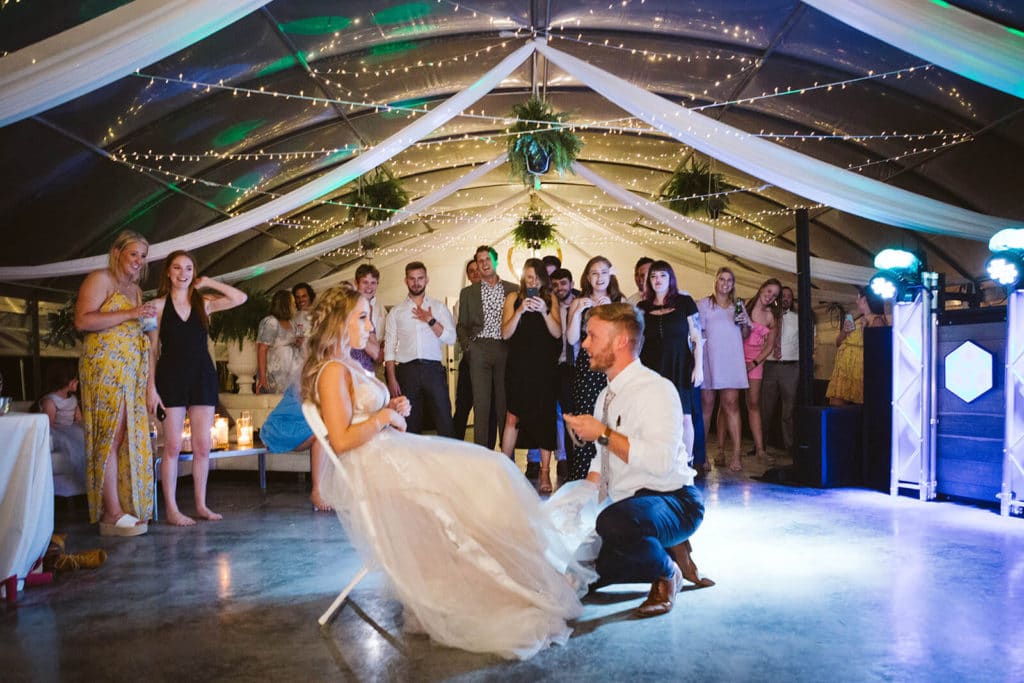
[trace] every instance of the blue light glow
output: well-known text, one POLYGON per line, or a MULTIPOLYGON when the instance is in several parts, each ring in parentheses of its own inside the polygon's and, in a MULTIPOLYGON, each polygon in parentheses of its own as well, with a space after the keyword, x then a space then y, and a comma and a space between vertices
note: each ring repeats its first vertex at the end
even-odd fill
POLYGON ((875 275, 870 282, 870 287, 873 292, 883 300, 890 300, 895 297, 897 288, 895 283, 887 277, 882 275, 875 275))
POLYGON ((875 268, 890 270, 910 270, 920 268, 920 261, 913 253, 905 250, 888 248, 883 250, 875 257, 874 264, 875 268))

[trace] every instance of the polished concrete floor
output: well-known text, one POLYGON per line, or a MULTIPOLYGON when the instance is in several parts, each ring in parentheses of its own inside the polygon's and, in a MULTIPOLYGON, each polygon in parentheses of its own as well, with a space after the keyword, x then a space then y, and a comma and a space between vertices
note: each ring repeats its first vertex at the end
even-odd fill
POLYGON ((662 618, 635 620, 630 612, 646 594, 647 586, 618 586, 589 598, 570 642, 521 663, 449 649, 400 631, 400 606, 382 594, 380 580, 372 575, 361 583, 335 621, 322 630, 315 621, 359 565, 334 516, 310 511, 305 482, 290 474, 271 479, 266 494, 260 492, 253 473, 213 473, 210 502, 226 519, 185 529, 159 525, 138 539, 102 539, 84 521, 84 502, 71 511, 58 501, 57 529, 69 532, 69 549, 106 548, 110 557, 103 568, 62 573, 54 584, 25 591, 16 610, 0 606, 0 681, 336 681, 625 681, 1024 681, 1024 645, 1019 624, 1024 606, 1024 518, 1001 519, 994 511, 950 503, 927 503, 858 489, 822 490, 781 486, 753 480, 766 465, 746 458, 747 474, 713 473, 702 482, 708 507, 705 523, 694 538, 695 560, 717 586, 680 594, 676 609, 662 618))

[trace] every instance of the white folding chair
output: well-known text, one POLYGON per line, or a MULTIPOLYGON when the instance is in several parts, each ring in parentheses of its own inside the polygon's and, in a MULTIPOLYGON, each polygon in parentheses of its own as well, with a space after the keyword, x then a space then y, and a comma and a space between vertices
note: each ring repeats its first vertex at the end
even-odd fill
MULTIPOLYGON (((332 448, 328 439, 327 429, 321 417, 319 410, 315 404, 307 401, 302 404, 302 410, 306 420, 327 456, 336 468, 343 468, 340 460, 332 448)), ((349 594, 355 587, 368 573, 368 569, 364 564, 352 579, 339 594, 330 606, 317 621, 321 627, 327 624, 341 607, 349 594)))

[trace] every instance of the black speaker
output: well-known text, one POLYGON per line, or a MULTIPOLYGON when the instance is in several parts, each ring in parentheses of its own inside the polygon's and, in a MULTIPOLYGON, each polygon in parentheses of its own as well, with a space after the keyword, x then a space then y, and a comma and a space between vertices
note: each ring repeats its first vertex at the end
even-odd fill
POLYGON ((861 463, 862 443, 862 414, 860 405, 837 407, 799 407, 798 412, 798 431, 797 448, 794 457, 794 468, 797 481, 805 485, 823 488, 860 485, 862 481, 861 463))

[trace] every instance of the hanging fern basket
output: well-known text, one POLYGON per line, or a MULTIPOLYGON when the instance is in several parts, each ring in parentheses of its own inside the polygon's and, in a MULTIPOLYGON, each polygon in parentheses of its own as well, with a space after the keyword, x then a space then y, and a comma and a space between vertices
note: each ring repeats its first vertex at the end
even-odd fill
POLYGON ((548 218, 539 213, 535 212, 522 217, 512 232, 513 243, 518 246, 524 247, 535 251, 547 246, 557 246, 555 227, 548 218))
POLYGON ((690 216, 705 215, 715 220, 729 203, 728 194, 718 194, 730 188, 724 181, 724 174, 711 172, 709 162, 702 162, 691 158, 690 163, 674 172, 662 195, 668 202, 669 207, 679 213, 690 216))
POLYGON ((571 172, 573 164, 582 149, 582 140, 567 127, 568 113, 555 112, 551 106, 537 98, 532 98, 525 103, 513 106, 512 114, 517 120, 508 130, 508 158, 511 176, 521 181, 526 187, 539 188, 539 177, 553 169, 559 173, 571 172))
POLYGON ((406 206, 409 202, 409 197, 398 179, 387 176, 378 172, 370 181, 360 185, 352 197, 351 203, 357 205, 350 208, 350 220, 359 225, 365 225, 366 221, 380 222, 390 219, 394 212, 406 206))

